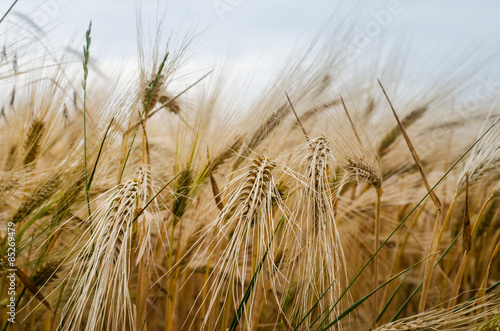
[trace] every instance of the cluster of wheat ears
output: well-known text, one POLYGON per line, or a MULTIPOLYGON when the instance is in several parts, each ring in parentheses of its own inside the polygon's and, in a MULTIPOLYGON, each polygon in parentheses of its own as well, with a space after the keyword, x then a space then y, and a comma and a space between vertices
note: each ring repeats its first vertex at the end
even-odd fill
POLYGON ((176 83, 176 73, 184 65, 192 35, 178 45, 156 38, 149 49, 141 40, 138 75, 92 84, 90 25, 83 45, 83 66, 74 71, 66 57, 49 63, 23 62, 15 47, 4 47, 0 68, 4 87, 14 82, 13 91, 2 88, 5 99, 0 118, 0 291, 0 329, 32 330, 363 330, 498 330, 500 323, 500 272, 497 255, 500 245, 500 131, 499 108, 484 98, 468 108, 452 107, 460 96, 468 96, 476 87, 471 79, 478 68, 457 68, 419 86, 404 81, 404 69, 392 59, 382 70, 383 57, 355 60, 321 39, 295 53, 279 75, 253 99, 240 103, 234 96, 245 91, 225 85, 223 76, 211 71, 184 85, 176 83), (8 223, 15 227, 16 324, 7 323, 7 273, 8 223), (374 67, 384 73, 379 81, 374 67))

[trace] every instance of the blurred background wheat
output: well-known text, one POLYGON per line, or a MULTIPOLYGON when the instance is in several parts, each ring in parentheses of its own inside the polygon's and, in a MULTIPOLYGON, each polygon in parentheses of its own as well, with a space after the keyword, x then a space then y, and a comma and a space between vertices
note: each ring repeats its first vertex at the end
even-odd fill
MULTIPOLYGON (((139 12, 137 23, 138 54, 134 70, 111 71, 93 61, 93 38, 101 33, 90 23, 82 41, 62 52, 54 51, 44 36, 26 44, 20 25, 0 22, 4 26, 0 67, 1 94, 0 133, 0 327, 5 330, 407 330, 497 330, 500 326, 500 274, 498 253, 500 246, 500 131, 495 49, 489 44, 454 54, 419 71, 404 60, 409 55, 401 42, 371 42, 366 48, 359 45, 359 31, 340 18, 331 18, 313 41, 297 46, 266 86, 243 76, 235 84, 230 66, 220 65, 183 74, 202 36, 193 30, 180 37, 162 35, 168 20, 159 13, 151 31, 139 12), (16 325, 7 322, 8 314, 9 227, 15 229, 16 325)), ((35 19, 24 17, 41 36, 45 30, 35 19)))

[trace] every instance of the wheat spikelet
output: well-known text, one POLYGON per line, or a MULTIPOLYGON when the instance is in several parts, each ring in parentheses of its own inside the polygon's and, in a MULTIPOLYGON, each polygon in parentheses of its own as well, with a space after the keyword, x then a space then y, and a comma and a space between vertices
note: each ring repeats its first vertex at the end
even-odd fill
POLYGON ((381 176, 380 174, 374 167, 367 164, 364 164, 362 160, 354 161, 356 160, 349 159, 349 162, 343 166, 347 170, 347 175, 344 179, 348 182, 354 180, 358 182, 360 181, 360 179, 365 181, 369 184, 376 188, 380 188, 382 183, 381 176))
POLYGON ((24 166, 30 164, 35 161, 38 156, 40 152, 40 144, 45 132, 45 122, 38 119, 34 119, 29 130, 26 138, 24 144, 25 153, 25 157, 23 162, 24 166))
POLYGON ((17 144, 13 144, 9 149, 8 155, 6 159, 5 165, 4 167, 5 171, 9 171, 12 170, 15 164, 17 153, 17 149, 18 145, 17 144))
POLYGON ((215 173, 219 168, 222 165, 241 147, 243 142, 241 138, 235 141, 231 146, 220 153, 212 160, 209 166, 209 171, 213 173, 215 173))
POLYGON ((258 146, 264 139, 270 135, 272 131, 276 129, 289 111, 289 106, 285 104, 277 109, 274 113, 272 113, 262 125, 255 131, 251 137, 243 146, 240 154, 233 165, 233 170, 237 169, 254 148, 258 146))
MULTIPOLYGON (((321 113, 337 105, 341 102, 339 98, 333 100, 320 105, 308 110, 301 115, 299 119, 302 123, 321 113)), ((293 123, 293 127, 296 127, 300 125, 299 122, 293 123)))
POLYGON ((37 187, 34 192, 27 197, 16 211, 12 217, 12 221, 15 223, 19 222, 25 217, 37 208, 42 205, 45 201, 53 192, 56 188, 59 183, 61 178, 59 173, 55 173, 44 183, 37 187))
POLYGON ((56 210, 52 217, 57 225, 65 216, 68 212, 72 205, 77 201, 85 186, 85 177, 80 170, 75 172, 67 174, 65 178, 70 178, 69 184, 62 193, 58 203, 56 207, 56 210))
MULTIPOLYGON (((401 130, 398 124, 392 128, 392 129, 384 138, 380 144, 378 150, 378 154, 382 157, 387 153, 388 149, 396 140, 401 134, 401 130)), ((428 109, 427 105, 417 108, 412 111, 401 120, 402 124, 406 129, 420 119, 425 113, 428 109)))
POLYGON ((174 97, 168 94, 164 94, 159 97, 158 102, 168 109, 170 112, 178 115, 180 113, 181 109, 180 105, 179 104, 175 99, 174 101, 174 97))
POLYGON ((146 265, 149 265, 153 252, 153 238, 152 229, 153 225, 159 228, 159 221, 156 215, 159 210, 158 203, 156 198, 150 202, 156 192, 157 188, 153 181, 150 166, 143 164, 138 171, 137 178, 139 186, 138 203, 140 209, 147 208, 137 220, 134 229, 134 233, 133 235, 138 241, 134 248, 137 257, 135 262, 138 263, 144 257, 146 260, 146 265))
POLYGON ((346 117, 340 117, 340 115, 334 120, 333 124, 337 133, 334 139, 332 146, 335 158, 345 171, 345 175, 341 186, 350 182, 363 180, 377 189, 380 189, 382 185, 382 173, 380 165, 379 157, 372 145, 366 132, 358 125, 356 126, 347 109, 345 103, 343 103, 346 117), (350 123, 350 125, 342 125, 342 123, 350 123))
POLYGON ((193 176, 193 171, 191 167, 187 166, 181 171, 179 175, 176 179, 174 183, 174 200, 172 204, 172 214, 174 218, 174 224, 178 223, 185 212, 191 199, 190 194, 193 188, 194 179, 193 176))
POLYGON ((14 172, 5 172, 1 174, 0 179, 0 194, 4 194, 4 193, 9 191, 16 187, 16 184, 18 184, 19 179, 14 172))

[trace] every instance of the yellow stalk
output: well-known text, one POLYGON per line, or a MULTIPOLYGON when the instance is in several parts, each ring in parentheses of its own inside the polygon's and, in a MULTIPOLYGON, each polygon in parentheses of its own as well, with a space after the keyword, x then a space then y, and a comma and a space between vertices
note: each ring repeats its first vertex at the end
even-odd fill
MULTIPOLYGON (((231 303, 233 299, 232 297, 234 280, 234 270, 233 273, 230 279, 230 282, 228 291, 228 295, 225 301, 226 305, 224 307, 222 319, 222 323, 221 330, 227 330, 227 326, 231 307, 231 303)), ((211 324, 210 331, 211 329, 212 331, 213 327, 211 324)), ((213 323, 213 316, 211 316, 212 318, 211 322, 213 323)))
MULTIPOLYGON (((460 265, 455 278, 452 290, 450 295, 450 299, 448 307, 452 307, 455 306, 463 277, 468 261, 469 256, 468 251, 465 251, 462 257, 460 265)), ((489 203, 495 196, 491 195, 484 203, 477 217, 471 232, 471 237, 473 238, 479 222, 486 208, 489 203)))
MULTIPOLYGON (((379 246, 380 240, 380 225, 381 203, 381 196, 382 192, 381 188, 376 188, 377 201, 376 202, 375 224, 374 235, 374 248, 373 252, 376 252, 379 246)), ((372 310, 372 328, 375 329, 376 327, 376 319, 378 315, 378 292, 373 293, 372 310)), ((374 271, 373 275, 374 281, 373 288, 378 287, 379 259, 377 254, 374 258, 374 271)))
POLYGON ((139 266, 137 284, 136 309, 137 309, 136 324, 136 330, 141 330, 147 331, 147 324, 143 330, 142 325, 144 321, 146 314, 146 299, 147 295, 146 284, 147 280, 146 273, 146 266, 144 260, 145 259, 141 259, 139 266))
POLYGON ((430 284, 432 278, 433 268, 435 261, 437 252, 445 229, 451 217, 453 209, 457 196, 455 196, 449 208, 444 221, 441 227, 439 221, 441 214, 441 209, 438 209, 435 220, 433 230, 429 252, 430 257, 426 260, 424 275, 424 281, 422 289, 422 293, 419 305, 419 313, 424 312, 430 284))
POLYGON ((214 246, 212 242, 210 245, 210 251, 204 276, 204 279, 202 284, 204 284, 202 292, 202 299, 201 316, 205 316, 205 302, 208 285, 207 283, 210 272, 210 267, 214 246))
MULTIPOLYGON (((171 296, 171 307, 170 311, 171 315, 170 320, 169 330, 174 330, 175 323, 174 318, 175 308, 177 296, 177 288, 178 290, 177 281, 180 269, 181 268, 177 268, 171 279, 170 286, 168 289, 169 295, 169 299, 171 296)), ((180 221, 180 227, 178 237, 176 255, 174 262, 179 261, 181 252, 181 239, 183 227, 180 221)))
MULTIPOLYGON (((393 265, 391 272, 391 276, 395 275, 397 273, 396 270, 400 269, 401 263, 400 265, 400 261, 402 261, 402 256, 404 252, 410 236, 411 232, 417 223, 417 222, 425 208, 426 204, 426 202, 424 202, 423 206, 420 208, 412 221, 407 234, 405 236, 399 247, 395 257, 393 260, 394 261, 392 265, 393 265)), ((383 297, 382 302, 385 302, 387 298, 389 291, 390 287, 386 287, 386 288, 383 293, 383 297)))
MULTIPOLYGON (((497 236, 497 243, 490 256, 488 264, 483 278, 481 284, 480 289, 476 297, 476 300, 475 305, 480 306, 484 301, 483 297, 486 295, 487 282, 489 277, 491 265, 493 260, 497 254, 500 249, 500 241, 498 235, 497 236)), ((475 313, 477 313, 476 314, 480 312, 482 308, 478 307, 478 308, 475 313)))
MULTIPOLYGON (((172 283, 172 277, 170 277, 167 282, 167 293, 165 309, 165 318, 164 329, 165 331, 169 331, 171 312, 172 307, 171 306, 172 302, 172 298, 170 290, 172 283)), ((173 222, 172 225, 172 229, 170 241, 170 250, 168 259, 167 270, 170 270, 174 264, 173 257, 173 247, 175 228, 175 222, 173 222)))

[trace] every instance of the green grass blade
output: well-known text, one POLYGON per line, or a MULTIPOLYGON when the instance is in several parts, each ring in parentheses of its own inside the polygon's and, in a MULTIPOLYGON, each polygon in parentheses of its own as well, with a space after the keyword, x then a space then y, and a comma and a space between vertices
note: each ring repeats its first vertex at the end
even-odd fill
POLYGON ((15 0, 6 12, 2 17, 0 20, 0 24, 1 23, 13 8, 16 4, 18 1, 19 0, 15 0))
POLYGON ((131 222, 132 225, 145 210, 156 198, 168 185, 172 183, 172 181, 176 179, 178 175, 176 175, 157 192, 148 202, 137 214, 131 222))
POLYGON ((112 118, 108 126, 100 146, 96 160, 86 187, 87 192, 91 190, 90 189, 97 167, 102 151, 105 141, 107 137, 112 124, 114 120, 114 118, 112 118))
POLYGON ((365 301, 369 298, 376 292, 381 289, 400 276, 408 272, 420 264, 425 261, 429 256, 422 260, 421 260, 408 268, 393 276, 380 285, 362 298, 357 301, 342 313, 333 321, 321 330, 326 330, 330 328, 340 321, 343 318, 365 301))
MULTIPOLYGON (((303 318, 298 324, 295 328, 294 331, 298 329, 301 324, 306 320, 307 316, 308 316, 313 313, 316 307, 322 299, 334 284, 336 280, 334 280, 322 294, 311 308, 303 318)), ((313 322, 313 324, 318 320, 319 316, 313 322)), ((323 311, 321 315, 320 316, 325 312, 323 311)))
POLYGON ((88 189, 88 176, 87 153, 87 131, 86 127, 87 107, 87 82, 88 76, 89 50, 91 42, 91 33, 92 21, 90 21, 88 29, 86 33, 86 45, 83 46, 83 56, 84 58, 83 63, 83 67, 84 77, 82 82, 83 94, 83 114, 84 136, 84 161, 86 188, 86 195, 90 226, 92 230, 91 220, 91 216, 90 199, 88 189))
POLYGON ((377 317, 376 322, 379 322, 381 318, 400 289, 404 283, 409 274, 407 274, 401 281, 387 302, 384 306, 381 311, 377 317))
MULTIPOLYGON (((411 294, 405 301, 402 306, 401 306, 393 317, 390 322, 394 322, 398 317, 417 292, 419 291, 423 284, 423 279, 411 294)), ((449 246, 434 265, 434 268, 436 268, 442 260, 448 253, 461 235, 463 231, 462 229, 459 233, 450 244, 449 246)))

